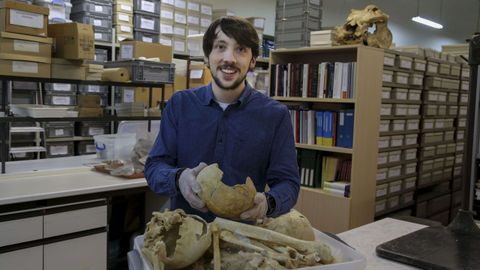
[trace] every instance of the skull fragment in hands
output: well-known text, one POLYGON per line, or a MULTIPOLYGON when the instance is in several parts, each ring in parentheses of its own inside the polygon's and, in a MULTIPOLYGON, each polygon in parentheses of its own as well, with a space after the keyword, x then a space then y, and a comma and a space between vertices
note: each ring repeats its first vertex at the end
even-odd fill
POLYGON ((185 267, 197 261, 205 252, 210 247, 211 241, 211 233, 208 225, 204 220, 199 217, 185 214, 184 210, 179 209, 162 213, 158 212, 154 212, 151 220, 147 225, 144 235, 144 246, 142 251, 152 264, 155 270, 163 270, 165 265, 170 269, 177 269, 185 267))
POLYGON ((389 16, 374 5, 368 5, 365 9, 361 10, 352 9, 344 25, 336 27, 336 42, 343 45, 356 44, 362 44, 374 47, 383 48, 390 48, 392 41, 392 34, 387 25, 389 16), (369 28, 375 26, 375 29, 373 33, 368 32, 369 28))
POLYGON ((198 195, 205 203, 208 209, 216 215, 219 216, 234 219, 239 219, 241 213, 253 207, 254 203, 254 198, 256 193, 256 189, 251 179, 248 176, 245 184, 240 185, 236 185, 232 187, 226 185, 222 182, 223 172, 218 168, 218 164, 211 164, 199 172, 197 179, 201 187, 201 191, 198 195))

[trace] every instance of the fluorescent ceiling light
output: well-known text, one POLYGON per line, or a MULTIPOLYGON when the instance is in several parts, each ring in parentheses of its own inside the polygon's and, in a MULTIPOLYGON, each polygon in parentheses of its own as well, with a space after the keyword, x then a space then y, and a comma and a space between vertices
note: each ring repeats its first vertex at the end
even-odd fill
POLYGON ((426 25, 436 29, 443 29, 443 26, 440 24, 427 19, 423 18, 419 16, 415 16, 417 17, 412 17, 412 21, 426 25))

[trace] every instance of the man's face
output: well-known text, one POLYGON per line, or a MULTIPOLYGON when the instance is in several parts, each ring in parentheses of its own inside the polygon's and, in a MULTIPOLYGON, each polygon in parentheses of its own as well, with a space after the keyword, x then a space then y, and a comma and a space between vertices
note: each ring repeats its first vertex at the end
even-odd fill
POLYGON ((246 76, 249 69, 255 67, 255 59, 253 59, 251 49, 245 46, 238 44, 235 39, 229 37, 221 31, 220 26, 217 29, 217 36, 213 44, 212 51, 208 57, 208 61, 214 82, 213 83, 221 89, 226 90, 232 90, 243 89, 246 76))

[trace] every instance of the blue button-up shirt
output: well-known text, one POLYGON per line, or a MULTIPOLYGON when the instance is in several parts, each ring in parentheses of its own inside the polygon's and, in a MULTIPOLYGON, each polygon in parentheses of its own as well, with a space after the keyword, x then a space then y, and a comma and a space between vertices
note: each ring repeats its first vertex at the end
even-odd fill
POLYGON ((271 216, 275 217, 289 211, 296 203, 299 190, 299 173, 290 117, 286 106, 260 93, 247 84, 237 102, 228 106, 224 111, 215 100, 211 84, 196 89, 177 92, 171 97, 163 111, 159 133, 145 165, 145 176, 150 187, 155 193, 170 196, 172 209, 181 208, 188 213, 199 215, 209 223, 215 216, 210 212, 205 214, 190 207, 177 188, 175 180, 176 173, 179 168, 194 168, 202 161, 208 164, 217 163, 224 174, 222 181, 227 185, 244 184, 247 176, 252 179, 258 192, 264 192, 266 184, 271 189, 267 192, 275 199, 276 207, 271 216))

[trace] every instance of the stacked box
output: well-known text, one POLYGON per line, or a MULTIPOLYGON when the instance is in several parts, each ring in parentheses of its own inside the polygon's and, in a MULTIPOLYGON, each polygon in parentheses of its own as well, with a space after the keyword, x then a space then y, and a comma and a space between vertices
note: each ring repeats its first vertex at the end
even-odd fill
POLYGON ((2 1, 0 7, 0 50, 2 54, 0 57, 0 75, 50 78, 50 73, 52 39, 47 37, 47 22, 49 10, 45 7, 35 6, 13 1, 2 1))
POLYGON ((112 0, 72 0, 72 12, 70 16, 73 21, 79 22, 85 24, 89 24, 94 26, 94 35, 95 41, 102 42, 112 42, 112 0))
POLYGON ((195 35, 200 34, 200 17, 201 19, 200 6, 201 6, 200 2, 192 1, 188 1, 187 4, 187 36, 190 35, 195 35))
POLYGON ((201 3, 200 8, 200 34, 204 34, 211 23, 213 19, 213 6, 209 4, 201 3))
POLYGON ((322 11, 321 8, 322 4, 321 0, 297 0, 293 1, 281 0, 277 0, 276 7, 275 38, 275 42, 276 48, 290 48, 310 46, 310 32, 320 30, 321 26, 322 11))
POLYGON ((262 46, 263 42, 263 34, 265 22, 265 18, 261 17, 247 17, 246 19, 253 25, 258 35, 259 41, 259 55, 263 55, 262 46))
POLYGON ((160 20, 159 43, 168 46, 173 46, 174 23, 175 13, 175 0, 162 0, 160 7, 160 20))
MULTIPOLYGON (((128 39, 133 39, 134 36, 133 31, 134 27, 133 26, 133 13, 134 9, 132 0, 114 0, 113 5, 113 15, 112 24, 116 34, 115 42, 119 42, 128 39)), ((151 2, 146 2, 146 6, 151 2)))
POLYGON ((63 23, 70 22, 70 14, 72 9, 72 5, 69 0, 54 0, 56 1, 48 0, 34 0, 32 4, 48 8, 49 10, 48 22, 51 24, 56 23, 63 23))
POLYGON ((234 16, 236 15, 235 12, 228 9, 214 9, 212 19, 215 20, 221 17, 230 16, 234 16))
POLYGON ((76 97, 77 89, 75 84, 53 83, 45 83, 43 91, 44 99, 44 104, 54 106, 77 106, 77 101, 76 97))
POLYGON ((160 0, 133 0, 133 36, 135 40, 152 43, 159 43, 160 19, 160 0))
POLYGON ((186 0, 175 0, 174 5, 173 33, 173 42, 172 46, 175 53, 184 54, 187 52, 186 38, 187 34, 187 5, 186 0))

